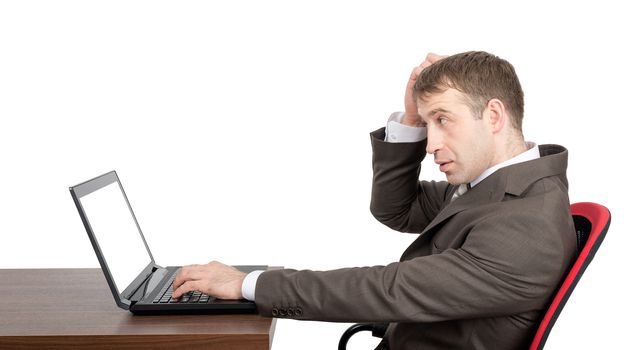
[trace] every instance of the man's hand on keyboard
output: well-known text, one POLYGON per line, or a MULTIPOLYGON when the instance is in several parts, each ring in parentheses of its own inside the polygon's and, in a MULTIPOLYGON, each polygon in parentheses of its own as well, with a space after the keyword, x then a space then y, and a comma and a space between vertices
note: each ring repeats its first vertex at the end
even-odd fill
POLYGON ((198 291, 220 299, 242 299, 242 284, 246 274, 232 267, 228 266, 216 261, 213 261, 205 265, 195 265, 185 266, 179 270, 174 282, 172 298, 178 299, 181 295, 190 291, 198 291))

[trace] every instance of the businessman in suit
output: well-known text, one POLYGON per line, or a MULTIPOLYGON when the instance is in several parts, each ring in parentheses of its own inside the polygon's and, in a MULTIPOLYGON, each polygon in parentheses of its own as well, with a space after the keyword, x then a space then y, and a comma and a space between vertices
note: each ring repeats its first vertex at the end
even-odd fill
POLYGON ((371 133, 373 153, 373 178, 371 212, 382 223, 396 230, 419 234, 397 262, 384 266, 339 269, 330 271, 282 270, 244 274, 219 262, 185 267, 177 276, 174 289, 176 297, 189 290, 198 290, 222 298, 244 298, 255 300, 260 315, 298 319, 347 322, 382 322, 390 324, 378 349, 523 349, 530 342, 543 311, 576 254, 576 239, 569 207, 567 177, 567 149, 557 145, 538 145, 525 141, 522 131, 524 107, 523 93, 513 66, 505 60, 485 52, 468 52, 447 57, 429 54, 426 60, 413 70, 405 93, 405 113, 393 113, 386 127, 371 133), (448 181, 419 181, 420 166, 428 152, 448 181))

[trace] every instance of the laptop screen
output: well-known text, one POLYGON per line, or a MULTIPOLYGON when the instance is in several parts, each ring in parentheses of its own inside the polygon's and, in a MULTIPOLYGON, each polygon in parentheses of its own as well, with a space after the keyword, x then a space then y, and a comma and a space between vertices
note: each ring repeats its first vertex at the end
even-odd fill
POLYGON ((79 198, 87 218, 119 293, 123 292, 132 281, 149 265, 152 260, 132 212, 118 182, 116 181, 87 194, 79 198))

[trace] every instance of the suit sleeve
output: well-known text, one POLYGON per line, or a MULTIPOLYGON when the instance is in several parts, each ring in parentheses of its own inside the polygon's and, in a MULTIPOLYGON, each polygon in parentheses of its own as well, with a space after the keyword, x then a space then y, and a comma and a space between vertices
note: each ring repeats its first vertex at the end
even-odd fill
POLYGON ((434 322, 450 320, 509 315, 543 308, 550 293, 561 278, 567 263, 562 245, 558 240, 561 235, 544 221, 534 219, 527 213, 517 213, 509 216, 488 218, 474 228, 462 248, 445 250, 439 254, 423 256, 385 266, 341 269, 321 272, 288 270, 268 271, 259 276, 256 294, 256 301, 260 314, 267 316, 286 317, 297 319, 342 322, 434 322))
POLYGON ((418 233, 427 227, 429 223, 443 207, 451 187, 447 182, 419 181, 420 165, 426 154, 426 140, 410 143, 390 143, 384 142, 385 129, 382 128, 371 133, 371 138, 373 153, 373 171, 372 192, 370 210, 376 219, 387 226, 397 231, 418 233))

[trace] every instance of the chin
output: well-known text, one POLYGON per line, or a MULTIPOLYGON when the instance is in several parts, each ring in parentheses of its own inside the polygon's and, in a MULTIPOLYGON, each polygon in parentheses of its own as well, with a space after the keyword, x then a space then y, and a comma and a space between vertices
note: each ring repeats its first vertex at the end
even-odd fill
POLYGON ((456 177, 447 175, 447 182, 452 185, 459 185, 465 183, 456 177))
POLYGON ((469 177, 464 174, 456 173, 458 174, 446 174, 447 182, 452 185, 459 185, 466 184, 471 182, 473 178, 469 179, 469 177))

